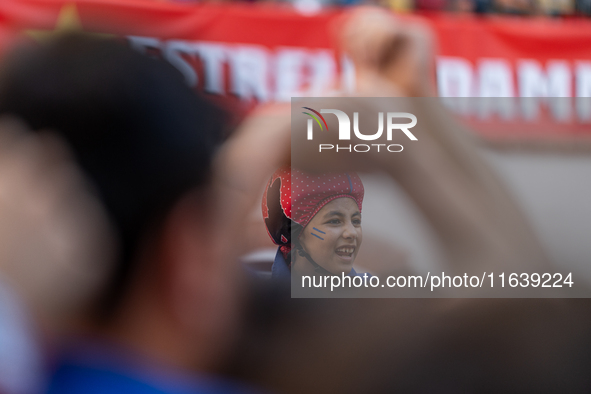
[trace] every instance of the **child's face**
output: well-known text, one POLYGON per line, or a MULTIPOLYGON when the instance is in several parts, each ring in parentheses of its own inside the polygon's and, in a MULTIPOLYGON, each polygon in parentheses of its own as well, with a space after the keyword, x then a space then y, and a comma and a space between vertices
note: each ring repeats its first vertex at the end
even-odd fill
POLYGON ((356 202, 351 198, 343 197, 334 200, 325 205, 314 217, 305 228, 300 237, 300 242, 303 248, 316 263, 331 273, 337 275, 343 273, 348 274, 351 270, 362 241, 361 214, 356 202))

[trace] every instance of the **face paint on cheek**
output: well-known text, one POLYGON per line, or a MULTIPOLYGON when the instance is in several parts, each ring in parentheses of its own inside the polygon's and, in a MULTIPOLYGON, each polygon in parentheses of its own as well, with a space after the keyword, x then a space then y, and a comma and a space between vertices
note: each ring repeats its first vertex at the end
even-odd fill
MULTIPOLYGON (((314 230, 322 234, 326 234, 326 233, 320 230, 315 227, 313 227, 313 231, 314 230)), ((323 240, 325 239, 316 234, 312 232, 311 233, 312 235, 322 240, 323 240)))

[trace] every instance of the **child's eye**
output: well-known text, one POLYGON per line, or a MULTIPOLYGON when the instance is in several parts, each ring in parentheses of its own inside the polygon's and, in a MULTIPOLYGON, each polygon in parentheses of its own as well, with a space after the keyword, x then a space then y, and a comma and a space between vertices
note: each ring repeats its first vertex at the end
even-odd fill
POLYGON ((354 219, 353 218, 352 223, 357 226, 360 225, 361 225, 361 219, 354 219))

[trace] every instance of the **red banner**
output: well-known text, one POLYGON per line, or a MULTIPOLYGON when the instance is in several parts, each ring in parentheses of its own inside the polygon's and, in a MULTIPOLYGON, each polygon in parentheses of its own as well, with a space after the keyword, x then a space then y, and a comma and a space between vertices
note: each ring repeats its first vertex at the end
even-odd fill
MULTIPOLYGON (((335 8, 308 17, 287 7, 247 4, 219 5, 190 5, 134 0, 3 0, 0 4, 0 50, 5 50, 17 40, 42 40, 64 30, 77 30, 125 37, 131 46, 140 51, 164 57, 184 75, 188 83, 196 88, 248 107, 260 102, 287 101, 294 95, 306 96, 348 91, 354 86, 352 64, 334 50, 331 39, 333 22, 343 11, 335 8)), ((449 100, 449 107, 484 126, 479 129, 488 136, 507 136, 522 132, 528 134, 591 135, 591 106, 588 100, 575 101, 572 97, 591 97, 591 32, 591 21, 584 19, 525 19, 441 14, 403 17, 424 22, 431 26, 438 40, 437 83, 439 95, 443 97, 509 97, 497 100, 449 100), (532 97, 523 103, 512 102, 510 97, 532 97), (544 97, 562 97, 562 100, 549 100, 544 97), (499 121, 509 127, 498 127, 499 121)))

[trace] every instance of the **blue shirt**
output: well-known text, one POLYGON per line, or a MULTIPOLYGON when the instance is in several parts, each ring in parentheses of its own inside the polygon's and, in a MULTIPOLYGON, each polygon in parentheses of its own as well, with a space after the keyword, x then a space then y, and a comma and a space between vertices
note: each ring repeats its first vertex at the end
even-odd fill
POLYGON ((73 350, 65 354, 51 378, 46 394, 231 394, 238 393, 242 394, 259 392, 225 379, 206 377, 183 372, 157 363, 131 351, 108 343, 84 343, 76 346, 73 350))

